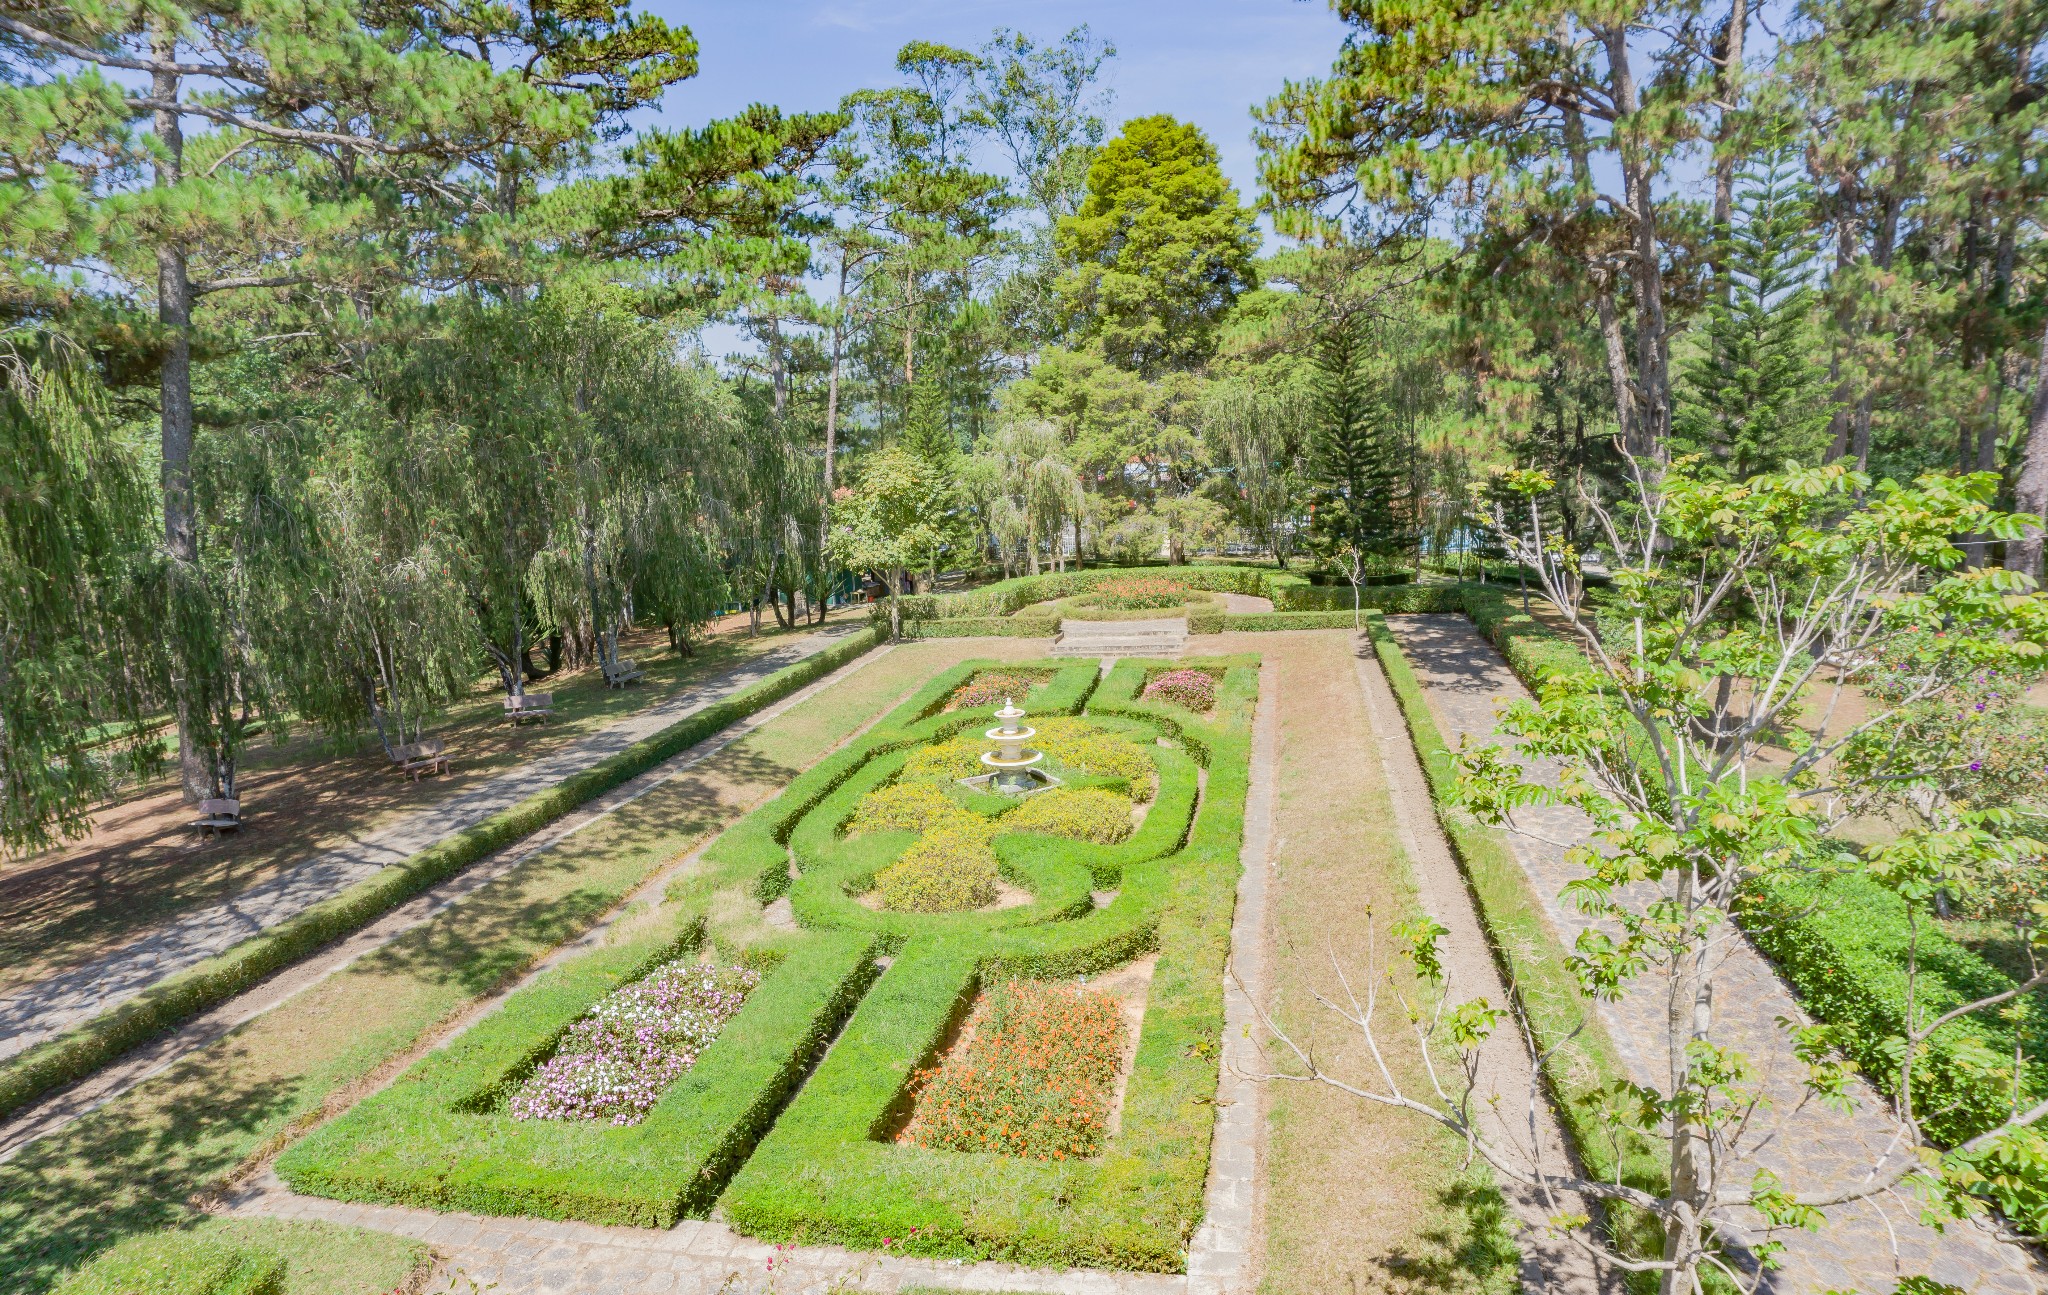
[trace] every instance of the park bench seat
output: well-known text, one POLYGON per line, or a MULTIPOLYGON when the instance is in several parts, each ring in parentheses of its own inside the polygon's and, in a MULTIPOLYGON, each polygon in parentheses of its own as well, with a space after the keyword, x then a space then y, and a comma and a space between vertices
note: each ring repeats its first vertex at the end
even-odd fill
POLYGON ((616 662, 613 666, 605 668, 604 673, 607 686, 617 688, 623 687, 642 678, 644 674, 633 660, 625 659, 616 662))
POLYGON ((437 738, 399 746, 392 751, 391 758, 399 772, 409 774, 415 782, 422 772, 445 773, 449 765, 444 740, 437 738))
POLYGON ((515 725, 530 719, 540 719, 552 716, 552 692, 529 692, 520 697, 505 697, 504 708, 508 720, 515 725))
POLYGON ((198 807, 199 817, 193 821, 192 826, 204 834, 213 835, 232 830, 238 830, 240 823, 239 800, 227 798, 208 798, 200 801, 198 807))

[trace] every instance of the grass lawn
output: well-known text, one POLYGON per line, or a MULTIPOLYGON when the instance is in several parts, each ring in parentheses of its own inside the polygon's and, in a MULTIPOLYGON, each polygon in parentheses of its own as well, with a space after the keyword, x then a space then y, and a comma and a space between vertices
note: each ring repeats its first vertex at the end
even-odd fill
POLYGON ((668 652, 658 633, 622 647, 648 675, 639 686, 609 690, 594 669, 565 673, 531 687, 555 692, 554 719, 513 729, 504 723, 496 680, 484 680, 428 731, 445 739, 453 760, 451 774, 412 781, 392 773, 373 735, 365 733, 358 748, 339 754, 316 735, 302 733, 281 747, 260 741, 246 754, 240 789, 248 821, 244 831, 223 837, 198 838, 174 783, 145 787, 98 815, 93 834, 82 841, 0 866, 0 994, 102 953, 189 909, 221 901, 276 872, 589 735, 606 725, 703 683, 790 640, 787 633, 750 639, 730 631, 702 645, 688 660, 668 652))
MULTIPOLYGON (((1373 1106, 1320 1086, 1277 1084, 1268 1089, 1269 1140, 1262 1168, 1265 1245, 1262 1292, 1498 1291, 1515 1285, 1517 1257, 1498 1192, 1484 1172, 1460 1172, 1465 1147, 1446 1131, 1408 1112, 1373 1106)), ((1299 1039, 1312 1039, 1323 1062, 1339 1075, 1368 1076, 1372 1064, 1358 1035, 1308 997, 1309 984, 1335 991, 1329 960, 1332 950, 1362 985, 1368 912, 1380 925, 1419 913, 1409 862, 1399 840, 1374 740, 1406 741, 1404 733, 1374 735, 1356 680, 1348 630, 1221 637, 1226 648, 1257 646, 1277 680, 1280 758, 1274 824, 1278 870, 1269 887, 1269 977, 1277 1020, 1299 1039)), ((1405 1085, 1427 1090, 1419 1056, 1389 1029, 1390 1057, 1405 1085)))
POLYGON ((991 644, 939 643, 908 645, 872 661, 843 684, 813 697, 714 757, 480 889, 474 896, 0 1166, 0 1290, 44 1291, 60 1273, 124 1236, 192 1221, 194 1198, 395 1071, 476 1000, 518 976, 552 948, 584 930, 640 882, 775 792, 799 770, 942 668, 967 657, 989 655, 991 644))

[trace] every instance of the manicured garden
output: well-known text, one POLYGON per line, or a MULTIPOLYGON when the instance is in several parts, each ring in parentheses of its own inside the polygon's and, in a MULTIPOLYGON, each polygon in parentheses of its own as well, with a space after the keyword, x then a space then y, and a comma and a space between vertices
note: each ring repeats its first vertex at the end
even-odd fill
POLYGON ((1164 690, 1160 665, 1128 660, 1100 679, 1094 662, 1029 671, 972 661, 939 673, 856 742, 794 778, 779 796, 734 826, 668 887, 667 899, 599 949, 542 976, 453 1043, 282 1154, 276 1169, 297 1190, 341 1198, 655 1227, 712 1207, 739 1230, 774 1241, 827 1241, 931 1255, 1178 1271, 1201 1213, 1217 1072, 1222 980, 1242 826, 1256 662, 1216 657, 1182 665, 1164 690), (994 706, 1014 696, 1057 785, 1022 799, 970 789, 994 706), (1078 982, 1155 956, 1133 1048, 1117 1001, 1078 982))

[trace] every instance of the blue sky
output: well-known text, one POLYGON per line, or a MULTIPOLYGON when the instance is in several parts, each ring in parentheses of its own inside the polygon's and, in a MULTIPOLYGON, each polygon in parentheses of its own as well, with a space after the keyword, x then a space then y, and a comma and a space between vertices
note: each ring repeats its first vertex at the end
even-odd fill
POLYGON ((831 108, 850 90, 895 83, 894 54, 910 39, 928 39, 975 49, 1000 25, 1049 40, 1082 23, 1115 45, 1119 55, 1106 66, 1107 82, 1115 91, 1111 120, 1165 112, 1200 125, 1218 145, 1225 169, 1247 202, 1256 197, 1255 153, 1249 141, 1250 107, 1276 91, 1284 80, 1321 74, 1328 69, 1345 30, 1321 0, 1032 0, 999 4, 990 0, 750 0, 746 3, 685 3, 680 0, 640 0, 637 8, 690 26, 702 46, 700 76, 671 89, 654 121, 673 126, 698 124, 761 101, 792 110, 831 108))

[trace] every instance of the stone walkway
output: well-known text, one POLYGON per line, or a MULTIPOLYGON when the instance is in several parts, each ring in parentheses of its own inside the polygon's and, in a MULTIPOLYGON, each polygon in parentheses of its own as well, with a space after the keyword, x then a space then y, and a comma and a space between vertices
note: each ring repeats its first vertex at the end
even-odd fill
POLYGON ((187 915, 115 951, 42 980, 0 999, 0 1060, 117 1005, 162 980, 290 918, 310 906, 620 752, 627 747, 827 647, 859 625, 826 627, 763 653, 665 701, 652 705, 556 752, 499 775, 247 889, 231 899, 187 915))
MULTIPOLYGON (((1803 1100, 1802 1074, 1776 1019, 1805 1019, 1788 990, 1746 939, 1725 942, 1716 1007, 1719 1040, 1750 1055, 1772 1100, 1774 1124, 1753 1159, 1806 1191, 1851 1184, 1865 1175, 1890 1143, 1893 1127, 1875 1093, 1864 1090, 1855 1113, 1846 1116, 1803 1100)), ((1923 1274, 1972 1292, 2019 1295, 2040 1290, 2044 1275, 2022 1248, 2000 1242, 1979 1224, 1952 1225, 1945 1235, 1921 1225, 1915 1201, 1900 1195, 1834 1208, 1821 1232, 1784 1235, 1783 1267, 1768 1277, 1763 1289, 1781 1295, 1839 1289, 1888 1292, 1902 1276, 1923 1274)), ((1496 740, 1496 703, 1529 696, 1501 657, 1462 616, 1391 616, 1388 621, 1421 682, 1447 742, 1496 740)), ((1557 901, 1564 884, 1584 873, 1567 865, 1556 842, 1586 840, 1588 824, 1574 811, 1548 807, 1521 816, 1533 835, 1508 833, 1509 843, 1567 945, 1589 923, 1557 901)), ((1663 982, 1646 975, 1619 1004, 1601 1004, 1601 1015, 1636 1083, 1662 1088, 1668 1079, 1663 982)), ((1538 778, 1554 782, 1556 766, 1546 760, 1530 765, 1538 778)))
MULTIPOLYGON (((483 1216, 299 1196, 269 1171, 222 1196, 221 1207, 235 1215, 326 1221, 386 1231, 427 1241, 442 1261, 433 1282, 509 1295, 567 1292, 591 1295, 803 1295, 842 1291, 893 1292, 912 1288, 1015 1293, 1056 1292, 1068 1295, 1248 1295, 1253 1290, 1261 1099, 1257 1084, 1222 1068, 1203 1223, 1191 1244, 1187 1276, 930 1260, 826 1246, 771 1246, 743 1236, 716 1220, 686 1220, 666 1230, 483 1216)), ((1237 975, 1255 988, 1263 984, 1262 932, 1271 852, 1277 718, 1266 680, 1256 714, 1240 884, 1231 933, 1237 975)), ((1240 989, 1226 984, 1226 1055, 1233 1056, 1255 1019, 1240 989)), ((696 853, 642 885, 635 898, 659 904, 669 877, 695 860, 696 853)), ((525 979, 598 942, 601 926, 557 952, 525 979)), ((491 1008, 471 1013, 457 1028, 467 1028, 491 1008)), ((515 985, 493 999, 491 1007, 518 990, 515 985)))

